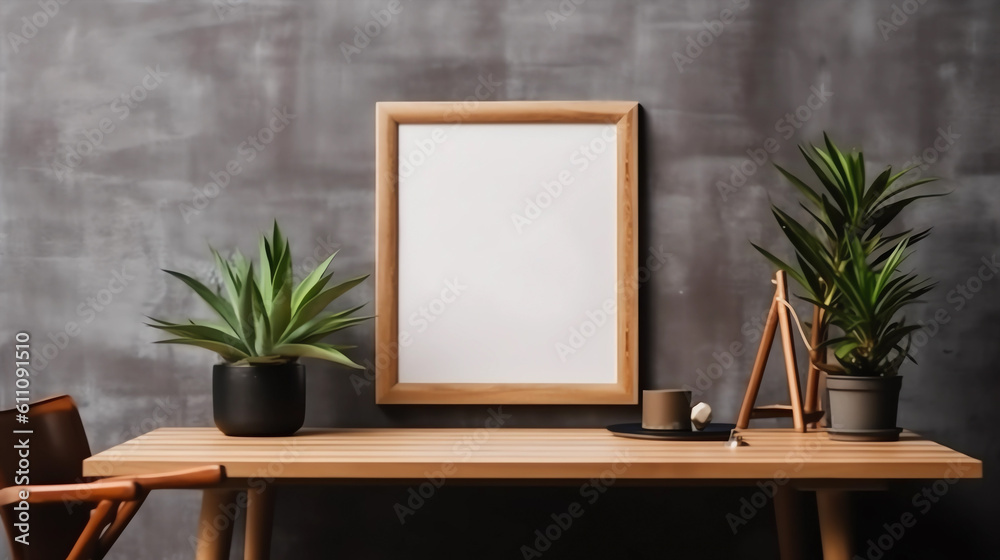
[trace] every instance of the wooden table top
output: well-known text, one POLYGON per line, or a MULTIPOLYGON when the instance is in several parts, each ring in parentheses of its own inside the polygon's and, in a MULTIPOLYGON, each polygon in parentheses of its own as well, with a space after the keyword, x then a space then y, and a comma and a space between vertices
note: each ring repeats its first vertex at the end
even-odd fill
POLYGON ((84 476, 107 476, 149 473, 209 464, 222 464, 231 478, 322 479, 417 479, 438 476, 460 479, 587 479, 604 474, 626 479, 744 480, 786 477, 793 479, 901 479, 982 478, 982 462, 906 431, 898 442, 862 443, 831 441, 825 432, 798 433, 788 430, 748 430, 741 432, 748 445, 730 449, 721 442, 669 442, 620 438, 603 429, 304 429, 294 436, 273 438, 229 438, 214 428, 161 428, 92 456, 84 462, 84 476))

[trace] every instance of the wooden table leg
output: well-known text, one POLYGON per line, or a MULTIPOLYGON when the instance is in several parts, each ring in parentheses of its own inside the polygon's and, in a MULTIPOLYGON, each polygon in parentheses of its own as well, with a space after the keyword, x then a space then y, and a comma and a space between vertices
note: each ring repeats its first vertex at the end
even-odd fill
POLYGON ((270 555, 272 527, 275 499, 275 490, 272 484, 259 488, 252 488, 247 490, 247 513, 244 560, 268 560, 270 555))
POLYGON ((200 517, 197 531, 196 560, 228 560, 230 551, 235 515, 238 510, 235 503, 238 491, 229 489, 205 489, 203 493, 200 517))
POLYGON ((843 490, 818 489, 816 493, 821 535, 823 555, 824 560, 850 560, 853 544, 851 532, 849 493, 843 490))
POLYGON ((802 532, 801 515, 801 495, 799 491, 788 485, 776 487, 774 502, 777 532, 780 556, 780 560, 798 560, 802 558, 802 545, 801 536, 802 532))

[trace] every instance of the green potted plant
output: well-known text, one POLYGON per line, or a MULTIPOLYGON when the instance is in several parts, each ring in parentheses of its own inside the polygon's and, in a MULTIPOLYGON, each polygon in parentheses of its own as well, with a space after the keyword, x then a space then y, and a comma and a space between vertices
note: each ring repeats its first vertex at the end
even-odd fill
POLYGON ((215 423, 223 433, 233 436, 268 436, 291 435, 303 425, 305 411, 305 367, 296 361, 302 357, 322 359, 353 368, 364 369, 341 352, 348 347, 322 343, 328 335, 371 318, 353 316, 363 305, 332 313, 323 313, 335 300, 367 278, 363 275, 327 288, 333 273, 325 273, 335 255, 331 255, 293 288, 290 246, 275 222, 271 239, 262 234, 259 244, 259 268, 237 251, 229 261, 211 249, 222 282, 214 291, 194 278, 175 271, 164 271, 185 283, 215 311, 221 321, 214 322, 191 320, 186 323, 174 323, 152 318, 148 325, 176 336, 158 343, 198 346, 216 352, 223 361, 213 369, 213 408, 215 423))
POLYGON ((908 356, 910 335, 920 326, 907 324, 902 315, 903 308, 914 303, 932 287, 928 282, 898 269, 910 247, 927 236, 930 230, 890 232, 889 226, 902 210, 919 199, 943 195, 939 193, 913 195, 911 190, 936 179, 928 177, 903 184, 901 180, 913 167, 894 174, 889 166, 867 185, 863 152, 844 153, 824 134, 826 150, 815 146, 799 149, 821 186, 816 189, 778 165, 779 172, 794 185, 806 200, 801 205, 810 219, 805 226, 774 205, 772 211, 795 252, 795 266, 784 261, 758 245, 753 246, 798 283, 806 293, 802 298, 818 307, 817 339, 822 342, 809 354, 812 365, 827 373, 828 422, 832 436, 841 439, 893 440, 898 437, 896 418, 901 379, 897 371, 908 356))
POLYGON ((900 240, 881 264, 876 266, 870 263, 859 239, 853 237, 850 242, 850 257, 845 268, 832 278, 840 294, 835 305, 822 305, 830 322, 842 335, 827 339, 824 345, 832 348, 836 363, 826 364, 831 431, 840 439, 896 439, 899 431, 896 425, 899 394, 902 380, 897 371, 908 356, 910 334, 919 329, 920 325, 908 325, 900 313, 904 307, 919 302, 919 298, 931 289, 932 285, 913 274, 902 274, 898 268, 904 259, 910 238, 900 240))

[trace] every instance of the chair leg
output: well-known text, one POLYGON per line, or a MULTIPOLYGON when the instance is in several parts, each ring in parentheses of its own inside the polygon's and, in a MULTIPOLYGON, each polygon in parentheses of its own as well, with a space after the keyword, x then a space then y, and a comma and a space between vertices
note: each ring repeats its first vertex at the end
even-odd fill
POLYGON ((205 489, 203 493, 202 503, 197 533, 196 560, 228 560, 231 546, 233 529, 235 522, 237 490, 227 489, 205 489))
POLYGON ((100 538, 99 543, 99 548, 104 554, 110 549, 120 536, 126 527, 133 518, 143 503, 148 493, 145 492, 135 500, 124 502, 119 506, 117 512, 111 524, 100 538))
POLYGON ((778 486, 775 491, 774 502, 777 532, 780 556, 780 560, 800 560, 802 556, 802 545, 801 536, 802 532, 801 519, 802 512, 801 501, 801 495, 799 491, 786 484, 785 486, 778 486))
POLYGON ((244 553, 245 560, 269 560, 270 554, 272 528, 275 500, 275 490, 273 485, 267 485, 261 488, 248 489, 247 494, 248 501, 247 506, 247 516, 244 553))
POLYGON ((850 519, 849 494, 844 490, 821 489, 816 491, 823 555, 823 560, 850 560, 853 543, 852 539, 850 519))
POLYGON ((99 538, 103 529, 112 521, 119 503, 109 500, 100 501, 92 511, 88 522, 66 560, 88 560, 103 557, 98 546, 99 538))

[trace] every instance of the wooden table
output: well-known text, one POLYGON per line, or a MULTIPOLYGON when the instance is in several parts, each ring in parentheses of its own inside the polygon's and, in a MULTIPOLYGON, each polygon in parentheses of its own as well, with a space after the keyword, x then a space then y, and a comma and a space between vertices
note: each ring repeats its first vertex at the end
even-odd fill
POLYGON ((982 478, 982 462, 905 431, 898 443, 856 443, 831 441, 823 431, 799 433, 788 430, 743 430, 745 446, 731 449, 719 442, 666 442, 619 438, 602 429, 503 429, 486 427, 475 429, 375 429, 303 430, 289 438, 231 438, 212 428, 160 428, 98 454, 84 461, 84 476, 109 476, 150 473, 210 464, 223 464, 230 480, 228 487, 204 491, 197 554, 199 560, 228 558, 231 538, 233 504, 246 499, 247 515, 245 558, 268 559, 274 501, 274 483, 321 483, 342 480, 418 480, 442 474, 449 479, 525 482, 529 480, 585 480, 603 476, 642 484, 669 483, 687 484, 750 485, 772 480, 782 558, 799 557, 794 496, 799 490, 816 490, 824 557, 828 560, 850 559, 853 553, 846 491, 884 487, 889 480, 982 478))

